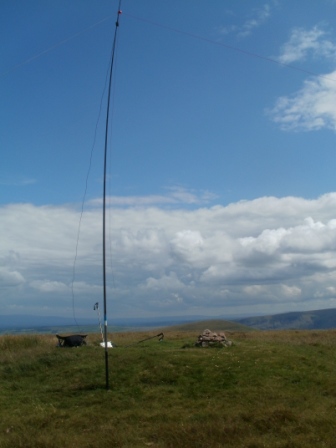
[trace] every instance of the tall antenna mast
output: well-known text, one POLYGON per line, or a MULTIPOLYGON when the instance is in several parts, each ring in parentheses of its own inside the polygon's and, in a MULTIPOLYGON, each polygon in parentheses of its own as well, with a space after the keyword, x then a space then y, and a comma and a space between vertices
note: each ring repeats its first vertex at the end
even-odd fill
POLYGON ((105 368, 106 386, 106 390, 109 390, 109 380, 108 357, 107 327, 107 308, 106 273, 106 182, 107 160, 108 139, 109 119, 111 96, 112 77, 114 60, 117 37, 117 33, 119 25, 119 19, 121 12, 121 0, 119 0, 117 19, 115 25, 114 39, 112 49, 109 79, 109 83, 107 103, 105 138, 104 158, 103 193, 103 233, 102 237, 103 253, 103 287, 104 309, 104 331, 105 353, 105 368))

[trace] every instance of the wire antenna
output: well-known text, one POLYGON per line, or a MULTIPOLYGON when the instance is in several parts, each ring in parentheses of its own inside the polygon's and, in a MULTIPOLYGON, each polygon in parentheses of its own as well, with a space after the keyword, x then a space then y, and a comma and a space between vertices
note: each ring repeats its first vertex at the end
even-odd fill
POLYGON ((72 279, 71 283, 72 305, 73 317, 76 324, 78 328, 80 328, 76 318, 75 307, 75 297, 74 286, 76 275, 76 264, 78 255, 80 234, 82 221, 83 219, 85 202, 88 188, 89 177, 90 175, 94 150, 96 143, 98 129, 98 125, 100 120, 102 110, 103 102, 108 82, 110 62, 109 61, 108 68, 106 75, 104 86, 100 102, 98 115, 95 127, 94 135, 90 153, 89 164, 86 176, 84 193, 83 196, 81 206, 80 216, 78 225, 77 236, 75 251, 75 255, 73 265, 72 279))

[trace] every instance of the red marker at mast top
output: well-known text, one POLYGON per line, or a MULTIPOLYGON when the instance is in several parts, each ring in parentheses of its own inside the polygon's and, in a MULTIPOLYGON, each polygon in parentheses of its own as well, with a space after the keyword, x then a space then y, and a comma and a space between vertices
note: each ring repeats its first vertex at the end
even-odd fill
POLYGON ((122 13, 122 10, 118 10, 118 14, 116 24, 117 28, 119 25, 119 17, 122 13))

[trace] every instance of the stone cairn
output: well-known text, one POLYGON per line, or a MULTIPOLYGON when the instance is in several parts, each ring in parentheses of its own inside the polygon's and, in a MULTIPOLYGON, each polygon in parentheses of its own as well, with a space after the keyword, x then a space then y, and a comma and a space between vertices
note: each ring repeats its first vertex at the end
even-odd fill
POLYGON ((203 347, 207 347, 216 345, 231 346, 232 342, 227 339, 224 332, 217 333, 213 332, 208 329, 205 329, 202 334, 198 336, 198 339, 194 346, 203 347))

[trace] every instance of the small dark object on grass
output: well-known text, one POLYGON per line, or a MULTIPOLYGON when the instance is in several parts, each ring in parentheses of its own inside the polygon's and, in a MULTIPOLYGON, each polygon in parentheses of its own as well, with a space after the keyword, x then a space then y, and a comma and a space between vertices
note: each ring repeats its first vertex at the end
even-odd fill
POLYGON ((162 332, 156 335, 152 336, 151 336, 136 342, 126 346, 124 347, 126 348, 130 347, 136 344, 144 342, 157 337, 159 338, 158 341, 161 342, 162 342, 164 338, 164 334, 162 332))
POLYGON ((58 346, 61 347, 77 347, 82 346, 87 344, 85 338, 86 340, 87 335, 75 335, 65 336, 63 337, 59 335, 56 335, 56 336, 58 340, 58 346))

